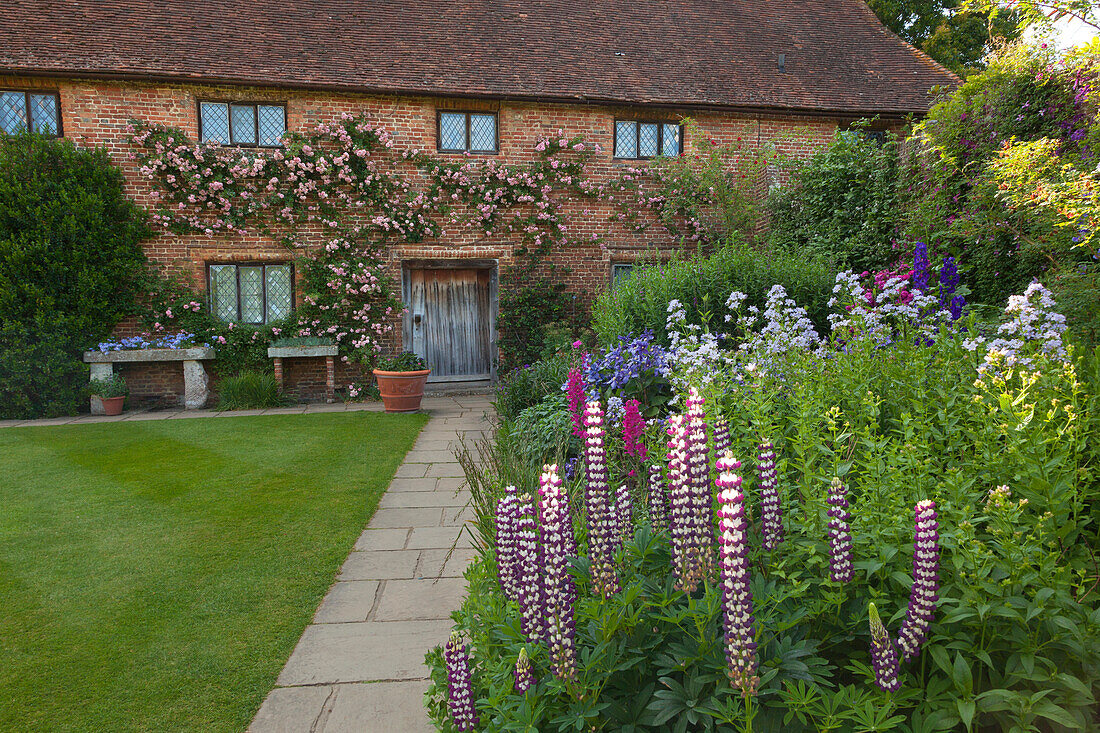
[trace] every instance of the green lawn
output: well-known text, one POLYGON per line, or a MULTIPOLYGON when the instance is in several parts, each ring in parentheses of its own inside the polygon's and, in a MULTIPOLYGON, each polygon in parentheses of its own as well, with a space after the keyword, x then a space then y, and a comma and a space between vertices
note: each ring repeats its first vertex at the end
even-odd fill
POLYGON ((351 412, 305 415, 206 418, 0 430, 0 731, 243 731, 263 699, 427 417, 351 412))

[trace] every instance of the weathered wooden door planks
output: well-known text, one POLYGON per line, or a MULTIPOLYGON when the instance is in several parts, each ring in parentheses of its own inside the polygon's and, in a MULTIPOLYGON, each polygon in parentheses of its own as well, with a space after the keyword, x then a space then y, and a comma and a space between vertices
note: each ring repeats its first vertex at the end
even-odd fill
POLYGON ((431 381, 457 381, 491 379, 494 373, 492 353, 495 306, 495 271, 488 268, 429 265, 409 268, 405 271, 407 312, 405 332, 407 347, 425 359, 432 370, 431 381))

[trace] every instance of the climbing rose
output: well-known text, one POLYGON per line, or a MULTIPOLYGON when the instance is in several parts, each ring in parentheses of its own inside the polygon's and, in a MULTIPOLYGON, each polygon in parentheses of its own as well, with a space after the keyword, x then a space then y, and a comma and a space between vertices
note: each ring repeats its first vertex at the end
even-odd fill
POLYGON ((556 464, 544 465, 540 480, 540 543, 543 560, 543 598, 545 605, 546 638, 554 674, 560 679, 573 679, 576 673, 576 655, 574 639, 575 623, 573 602, 576 596, 568 570, 573 542, 566 539, 566 535, 572 535, 573 526, 569 511, 569 504, 556 464))
POLYGON ((913 560, 913 583, 906 614, 898 635, 898 643, 903 659, 907 661, 918 656, 938 602, 939 577, 938 572, 940 552, 936 506, 932 500, 922 500, 915 505, 914 555, 913 560))
POLYGON ((778 484, 775 463, 775 454, 771 443, 765 442, 759 446, 757 469, 758 473, 761 511, 762 545, 765 550, 773 550, 783 541, 784 535, 781 506, 777 488, 778 484))
POLYGON ((519 515, 519 501, 515 486, 510 485, 505 488, 504 495, 498 499, 496 517, 496 535, 498 570, 501 585, 506 597, 510 600, 516 601, 519 597, 518 582, 519 567, 517 562, 518 544, 518 532, 517 523, 519 515))
POLYGON ((869 603, 869 609, 871 640, 871 660, 876 683, 883 690, 889 692, 896 692, 900 687, 898 650, 881 620, 874 603, 869 603))
POLYGON ((461 642, 457 632, 452 632, 450 639, 446 645, 443 654, 448 676, 448 705, 455 728, 459 731, 472 731, 480 723, 474 707, 471 673, 465 644, 461 642))
POLYGON ((744 495, 741 489, 742 478, 734 472, 741 466, 728 451, 717 460, 715 485, 718 491, 720 536, 719 545, 719 563, 723 595, 723 614, 728 673, 732 685, 747 696, 755 693, 758 682, 756 674, 757 664, 754 634, 753 601, 750 586, 744 495))
POLYGON ((514 673, 514 690, 516 694, 522 695, 535 685, 536 681, 530 661, 525 646, 519 652, 515 666, 514 673))
POLYGON ((589 551, 594 588, 599 595, 608 598, 619 591, 619 583, 614 564, 614 554, 616 540, 616 521, 612 511, 612 495, 608 480, 608 475, 603 418, 599 401, 587 402, 585 410, 585 437, 586 481, 585 498, 588 532, 589 551))
POLYGON ((828 527, 831 577, 832 581, 844 583, 852 580, 852 555, 853 545, 850 527, 849 505, 846 495, 846 488, 838 477, 834 477, 830 485, 827 501, 829 508, 827 513, 830 518, 828 527))

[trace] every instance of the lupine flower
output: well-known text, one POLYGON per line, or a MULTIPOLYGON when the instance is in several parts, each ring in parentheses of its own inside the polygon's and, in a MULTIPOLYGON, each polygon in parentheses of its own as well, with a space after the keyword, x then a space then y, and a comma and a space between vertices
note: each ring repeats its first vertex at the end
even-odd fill
POLYGON ((850 526, 850 519, 846 488, 838 477, 834 477, 830 485, 827 501, 828 505, 829 527, 830 576, 832 581, 842 583, 852 581, 852 558, 853 544, 850 526))
POLYGON ((573 434, 581 438, 584 434, 583 427, 583 407, 585 399, 584 381, 580 368, 574 367, 569 370, 566 388, 569 409, 573 424, 573 434))
POLYGON ((496 517, 496 541, 499 579, 506 598, 515 601, 519 599, 518 580, 519 575, 517 523, 519 511, 519 501, 515 486, 510 485, 505 488, 504 495, 498 499, 496 517))
POLYGON ((915 505, 914 555, 913 562, 913 583, 906 614, 898 635, 898 643, 903 659, 907 661, 919 655, 920 649, 925 639, 938 602, 939 578, 938 574, 940 550, 936 507, 934 501, 922 500, 915 505))
POLYGON ((455 728, 459 731, 473 731, 480 721, 475 710, 469 659, 466 650, 466 645, 462 643, 457 632, 452 632, 450 639, 444 648, 443 654, 448 676, 448 705, 455 728))
POLYGON ((871 640, 871 661, 876 683, 883 690, 889 692, 895 692, 900 688, 898 651, 894 642, 881 620, 874 603, 869 603, 869 609, 871 640))
POLYGON ((599 595, 608 598, 619 590, 619 584, 614 565, 614 554, 616 538, 615 525, 611 502, 612 496, 608 480, 603 416, 598 401, 587 402, 585 410, 585 429, 586 485, 585 496, 588 530, 589 551, 594 588, 599 595))
POLYGON ((663 480, 661 466, 653 463, 649 468, 648 499, 648 507, 652 528, 655 532, 668 529, 669 497, 663 480))
POLYGON ((684 578, 687 573, 688 541, 690 529, 689 515, 691 510, 690 487, 687 480, 687 460, 684 415, 674 415, 669 418, 667 431, 669 435, 668 448, 668 525, 669 529, 671 558, 674 570, 678 578, 684 578))
POLYGON ((536 529, 534 504, 529 493, 518 497, 518 507, 516 525, 516 559, 518 567, 517 582, 518 602, 521 610, 523 631, 530 642, 537 643, 543 639, 545 618, 541 579, 542 560, 536 529))
POLYGON ((633 536, 632 500, 629 488, 626 484, 621 484, 616 492, 615 511, 619 546, 625 545, 633 536))
POLYGON ((761 509, 762 543, 764 550, 774 550, 784 538, 784 531, 782 521, 782 511, 778 491, 778 483, 773 446, 769 441, 759 445, 757 469, 758 473, 761 509))
POLYGON ((728 674, 732 685, 741 691, 743 696, 754 694, 758 683, 756 649, 754 634, 753 601, 750 586, 744 495, 741 489, 742 478, 734 472, 741 466, 728 451, 717 460, 717 476, 714 483, 718 490, 720 539, 719 559, 723 596, 723 614, 728 674))
POLYGON ((640 403, 636 398, 624 402, 623 433, 624 447, 626 454, 640 460, 645 460, 647 451, 644 441, 639 440, 644 434, 645 422, 640 411, 640 403))
POLYGON ((523 695, 536 684, 536 681, 530 661, 525 647, 520 649, 514 669, 514 690, 518 695, 523 695))
POLYGON ((724 418, 719 417, 714 421, 713 438, 713 446, 716 458, 720 457, 730 450, 731 445, 728 421, 724 418))
POLYGON ((543 595, 546 617, 546 638, 554 674, 561 679, 572 679, 576 673, 576 656, 574 639, 575 623, 573 602, 576 595, 568 569, 573 542, 566 539, 574 531, 569 513, 569 503, 556 465, 544 465, 540 480, 540 524, 539 529, 543 559, 543 595))
POLYGON ((706 426, 703 408, 703 399, 696 389, 690 388, 687 395, 684 431, 686 462, 686 483, 688 487, 689 510, 684 518, 687 522, 687 560, 681 580, 682 589, 691 593, 713 567, 713 501, 709 483, 709 474, 706 426))
POLYGON ((921 293, 927 293, 929 288, 931 272, 931 265, 928 254, 928 249, 926 243, 919 242, 915 245, 913 270, 911 278, 911 282, 914 288, 921 293))

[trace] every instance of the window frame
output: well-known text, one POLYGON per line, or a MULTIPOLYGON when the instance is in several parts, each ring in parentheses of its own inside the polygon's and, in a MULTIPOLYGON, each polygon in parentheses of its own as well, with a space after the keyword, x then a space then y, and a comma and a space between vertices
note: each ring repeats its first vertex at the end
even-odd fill
POLYGON ((498 155, 500 151, 500 117, 498 111, 452 109, 437 109, 437 123, 436 128, 437 152, 449 154, 461 154, 498 155), (442 114, 462 114, 465 118, 465 136, 466 148, 460 149, 442 148, 442 114), (471 115, 479 115, 492 116, 494 120, 494 150, 472 149, 470 141, 471 115))
POLYGON ((612 262, 610 274, 610 288, 615 289, 619 282, 619 278, 632 276, 638 265, 633 262, 612 262), (617 273, 626 270, 625 274, 617 277, 617 273))
POLYGON ((207 306, 212 317, 220 322, 242 325, 260 326, 268 324, 267 316, 268 308, 266 267, 289 267, 290 275, 290 316, 296 309, 296 269, 293 262, 263 261, 225 262, 212 261, 206 263, 206 274, 207 306), (263 310, 263 320, 259 322, 243 321, 242 314, 240 271, 242 267, 263 267, 262 286, 263 310), (212 275, 213 267, 234 266, 236 293, 236 319, 228 321, 222 321, 216 313, 212 275))
POLYGON ((283 112, 283 134, 280 139, 288 132, 288 119, 287 102, 256 101, 203 98, 196 97, 196 111, 200 144, 217 145, 224 147, 252 148, 269 150, 284 149, 285 145, 281 142, 275 145, 261 145, 259 129, 259 106, 280 107, 283 112), (222 104, 227 106, 229 142, 223 143, 204 140, 202 104, 222 104), (251 106, 253 111, 255 143, 240 143, 233 140, 232 106, 251 106))
MULTIPOLYGON (((24 97, 24 109, 26 117, 27 126, 24 132, 42 135, 53 138, 60 138, 64 136, 62 124, 61 103, 59 90, 24 89, 0 88, 0 93, 21 93, 24 97), (31 115, 31 95, 52 96, 55 100, 55 121, 57 129, 57 133, 34 133, 33 128, 33 119, 31 115)), ((17 133, 10 133, 0 130, 0 134, 19 134, 17 133)))
POLYGON ((612 128, 613 135, 612 146, 612 160, 651 160, 661 157, 680 157, 684 155, 685 131, 685 126, 682 120, 619 118, 614 118, 612 128), (635 123, 635 151, 640 151, 640 134, 641 126, 645 124, 652 124, 658 127, 658 151, 663 150, 664 134, 664 125, 675 125, 679 130, 679 149, 676 156, 666 156, 660 152, 653 156, 646 156, 636 155, 632 157, 619 156, 617 153, 618 149, 618 131, 619 123, 635 123))

